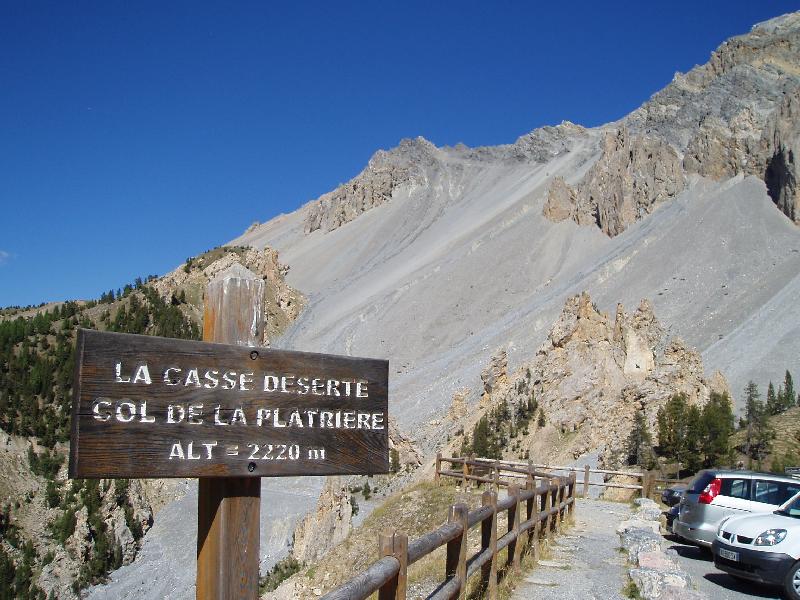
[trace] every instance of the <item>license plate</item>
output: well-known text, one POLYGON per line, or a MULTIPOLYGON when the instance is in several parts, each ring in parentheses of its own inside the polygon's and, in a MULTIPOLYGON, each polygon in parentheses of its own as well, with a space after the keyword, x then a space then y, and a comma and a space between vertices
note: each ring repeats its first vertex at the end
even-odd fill
POLYGON ((733 561, 739 561, 739 553, 737 552, 730 551, 721 547, 719 550, 719 555, 723 558, 733 561))

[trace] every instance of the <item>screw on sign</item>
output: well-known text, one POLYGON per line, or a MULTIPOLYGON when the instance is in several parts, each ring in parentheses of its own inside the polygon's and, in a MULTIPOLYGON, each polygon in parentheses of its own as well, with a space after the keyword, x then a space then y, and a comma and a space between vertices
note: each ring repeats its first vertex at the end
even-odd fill
POLYGON ((258 598, 260 476, 373 474, 389 472, 388 431, 388 361, 258 348, 263 328, 263 281, 238 263, 208 283, 204 316, 204 342, 82 330, 78 334, 69 470, 72 478, 128 478, 199 477, 197 572, 197 599, 258 598))

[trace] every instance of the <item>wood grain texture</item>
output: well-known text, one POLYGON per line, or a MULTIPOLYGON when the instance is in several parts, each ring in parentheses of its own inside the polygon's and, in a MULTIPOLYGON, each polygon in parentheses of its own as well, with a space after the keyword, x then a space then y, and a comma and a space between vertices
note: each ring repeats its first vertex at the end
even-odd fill
MULTIPOLYGON (((261 477, 199 478, 198 495, 198 517, 196 596, 197 600, 257 600, 259 593, 260 499, 261 477)), ((204 330, 204 339, 209 341, 246 342, 251 343, 259 339, 263 328, 261 305, 264 284, 252 273, 237 265, 210 281, 206 294, 205 322, 211 312, 217 316, 214 326, 204 330), (225 305, 224 301, 229 296, 235 298, 237 303, 225 305)))
MULTIPOLYGON (((388 441, 388 361, 102 332, 79 330, 70 468, 71 477, 109 478, 118 477, 209 477, 350 474, 372 474, 389 472, 388 441), (346 412, 349 425, 357 425, 357 414, 380 414, 383 429, 343 428, 346 412), (116 382, 116 363, 121 365, 122 378, 134 379, 137 368, 146 364, 151 383, 116 382), (319 412, 339 413, 339 428, 319 427, 319 412), (291 460, 287 453, 278 459, 279 449, 268 455, 266 446, 296 445, 298 456, 291 460), (189 441, 201 459, 169 457, 177 442, 186 455, 189 441), (139 412, 144 402, 149 422, 141 422, 139 413, 129 422, 120 422, 116 410, 121 406, 123 420, 131 417, 131 405, 139 412), (303 395, 297 381, 302 377, 321 384, 303 395), (278 410, 278 425, 286 424, 295 410, 303 426, 279 427, 273 418, 278 410), (324 382, 337 381, 340 395, 328 395, 324 382), (219 426, 215 421, 230 423, 239 408, 246 421, 219 426), (356 397, 356 382, 365 382, 367 398, 356 397), (259 408, 271 411, 260 427, 256 423, 259 408), (99 420, 93 409, 97 399, 109 402, 98 409, 105 420, 99 420), (183 409, 183 422, 167 423, 170 405, 176 420, 183 409), (235 389, 223 389, 225 372, 235 382, 235 389), (210 461, 202 444, 215 442, 210 461), (202 423, 188 423, 189 406, 197 413, 194 418, 202 423), (246 444, 258 445, 263 451, 249 459, 254 448, 246 444), (217 388, 205 376, 216 372, 217 388), (286 391, 280 390, 281 377, 287 377, 286 391), (238 447, 238 454, 229 456, 227 449, 238 447), (345 396, 345 382, 349 382, 350 396, 345 396), (240 389, 243 373, 246 389, 240 389), (264 391, 265 376, 270 378, 264 391)), ((214 330, 230 340, 231 332, 214 316, 214 330)), ((247 319, 237 324, 248 328, 247 319)))

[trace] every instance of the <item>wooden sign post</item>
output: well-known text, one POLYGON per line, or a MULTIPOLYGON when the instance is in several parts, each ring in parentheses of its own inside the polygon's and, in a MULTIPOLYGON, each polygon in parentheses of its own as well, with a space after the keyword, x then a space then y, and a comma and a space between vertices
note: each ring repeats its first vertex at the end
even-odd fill
POLYGON ((261 348, 263 281, 237 264, 208 283, 204 316, 204 342, 82 330, 78 330, 69 469, 70 477, 100 478, 199 477, 197 570, 197 598, 204 600, 258 598, 260 476, 387 473, 389 469, 388 442, 388 361, 261 348))

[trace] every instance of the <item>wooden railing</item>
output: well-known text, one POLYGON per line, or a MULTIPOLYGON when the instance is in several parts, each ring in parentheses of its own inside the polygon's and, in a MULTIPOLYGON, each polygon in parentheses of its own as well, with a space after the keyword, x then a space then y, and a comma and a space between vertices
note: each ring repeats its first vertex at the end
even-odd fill
POLYGON ((642 497, 653 497, 670 484, 678 482, 680 480, 658 477, 656 472, 643 472, 603 469, 591 469, 588 464, 582 467, 539 464, 531 462, 506 461, 464 457, 446 458, 437 453, 435 475, 437 480, 442 476, 461 479, 464 487, 471 481, 493 485, 497 488, 509 485, 513 480, 525 478, 529 472, 541 477, 553 477, 560 473, 583 474, 582 483, 582 497, 587 498, 591 486, 638 491, 642 497), (638 483, 624 483, 601 480, 591 480, 591 474, 598 474, 602 476, 622 476, 637 479, 638 483), (451 469, 442 469, 442 463, 450 463, 451 469), (458 470, 453 469, 453 465, 461 465, 458 470))
MULTIPOLYGON (((377 591, 379 600, 404 600, 406 595, 408 567, 446 544, 446 557, 443 570, 444 580, 426 597, 431 600, 466 598, 468 580, 479 573, 479 586, 490 600, 496 599, 499 579, 510 571, 518 571, 522 555, 532 550, 534 559, 538 559, 540 538, 550 539, 561 529, 564 519, 575 511, 576 474, 572 473, 569 477, 558 477, 504 464, 502 471, 521 475, 525 480, 524 488, 516 483, 498 483, 508 488, 506 497, 499 499, 496 490, 483 491, 481 507, 469 512, 466 503, 450 506, 447 524, 410 542, 404 533, 381 534, 379 541, 380 558, 361 573, 324 596, 322 600, 364 600, 377 591), (468 535, 470 530, 479 525, 481 534, 480 550, 468 557, 468 535), (507 512, 507 531, 501 534, 497 532, 498 515, 507 512), (498 565, 500 552, 506 548, 507 553, 504 565, 498 565)), ((477 467, 485 467, 496 462, 477 459, 446 459, 451 461, 464 460, 477 467)), ((437 478, 450 473, 437 470, 437 478)), ((500 480, 482 478, 489 484, 500 480)))

